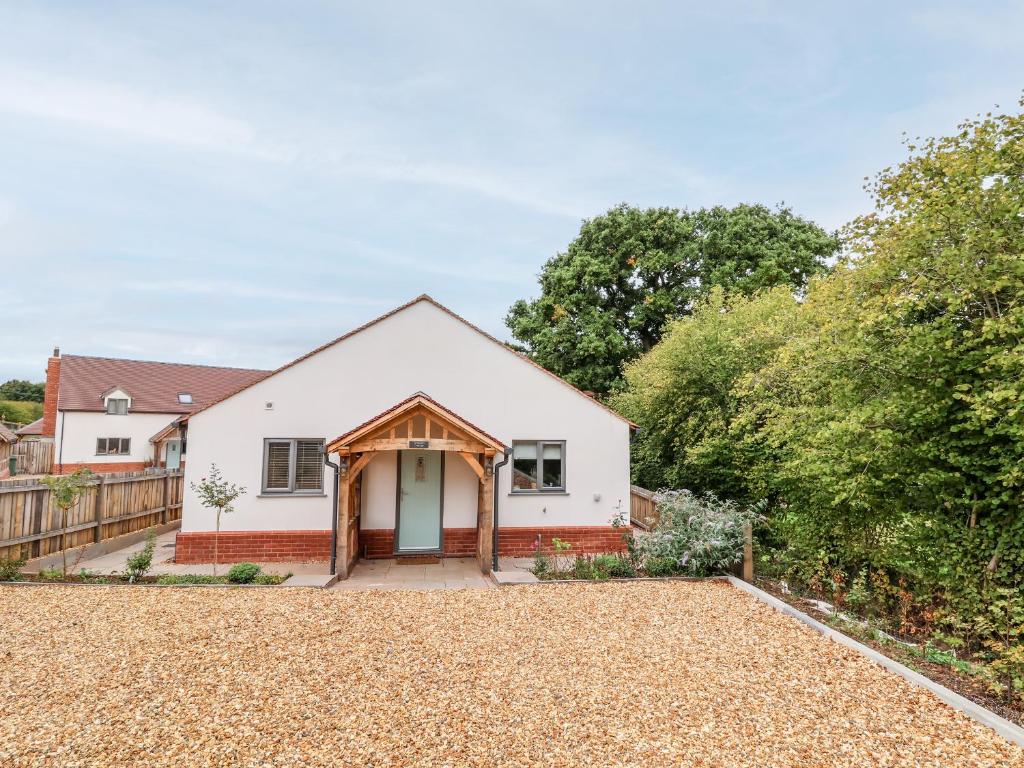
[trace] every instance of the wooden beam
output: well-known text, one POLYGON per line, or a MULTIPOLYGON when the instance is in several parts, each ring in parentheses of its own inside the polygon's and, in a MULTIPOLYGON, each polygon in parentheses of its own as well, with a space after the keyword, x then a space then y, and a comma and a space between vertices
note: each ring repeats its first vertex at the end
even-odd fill
POLYGON ((338 517, 337 528, 338 533, 337 538, 335 557, 335 571, 339 579, 344 579, 348 577, 349 554, 348 550, 349 540, 349 504, 350 486, 347 468, 342 467, 340 481, 338 485, 338 507, 335 513, 338 517))
MULTIPOLYGON (((374 451, 399 450, 410 449, 409 440, 416 440, 420 438, 399 438, 383 440, 361 440, 344 448, 336 449, 340 453, 362 453, 374 451)), ((455 440, 434 439, 428 441, 430 450, 440 450, 456 452, 483 453, 487 450, 486 446, 478 442, 455 440)))
POLYGON ((492 473, 486 473, 480 482, 478 534, 478 558, 482 574, 491 574, 493 555, 493 501, 494 479, 492 473))
POLYGON ((375 452, 366 452, 358 459, 352 465, 349 470, 348 477, 349 484, 353 483, 365 467, 376 457, 377 453, 375 452))
POLYGON ((459 454, 466 462, 481 481, 484 475, 484 470, 480 463, 476 460, 476 455, 472 453, 464 451, 460 451, 459 454))

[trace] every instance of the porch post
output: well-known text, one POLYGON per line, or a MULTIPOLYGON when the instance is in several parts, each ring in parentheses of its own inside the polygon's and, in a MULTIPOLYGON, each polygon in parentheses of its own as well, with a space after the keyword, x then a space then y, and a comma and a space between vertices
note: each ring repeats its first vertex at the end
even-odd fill
POLYGON ((338 506, 334 513, 338 516, 337 525, 338 534, 336 544, 336 574, 339 580, 348 578, 349 572, 349 523, 350 491, 348 457, 342 457, 340 464, 338 491, 338 506))
POLYGON ((478 534, 478 544, 477 551, 481 572, 485 574, 491 574, 493 554, 493 506, 494 478, 492 465, 490 461, 485 459, 486 463, 484 474, 480 481, 480 488, 478 534))

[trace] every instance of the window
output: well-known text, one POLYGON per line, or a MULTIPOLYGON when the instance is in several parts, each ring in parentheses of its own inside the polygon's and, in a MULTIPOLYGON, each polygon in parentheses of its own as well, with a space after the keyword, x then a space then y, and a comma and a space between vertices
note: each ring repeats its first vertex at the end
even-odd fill
POLYGON ((177 398, 180 404, 193 404, 193 397, 191 393, 184 392, 182 393, 178 393, 177 398))
POLYGON ((513 445, 512 490, 515 493, 565 492, 565 441, 514 441, 513 445))
POLYGON ((126 455, 130 454, 130 438, 125 438, 110 437, 106 438, 97 438, 96 455, 126 455))
POLYGON ((324 439, 265 439, 264 444, 263 481, 263 493, 269 494, 310 493, 322 493, 324 439))
POLYGON ((128 411, 128 399, 124 398, 108 398, 106 405, 106 410, 107 414, 116 415, 126 415, 128 411))

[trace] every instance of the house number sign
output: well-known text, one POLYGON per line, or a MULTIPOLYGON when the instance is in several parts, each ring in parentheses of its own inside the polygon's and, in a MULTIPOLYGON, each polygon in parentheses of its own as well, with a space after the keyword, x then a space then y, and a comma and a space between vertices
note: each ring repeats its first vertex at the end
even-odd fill
POLYGON ((413 448, 424 449, 429 447, 429 440, 409 440, 409 448, 413 448))

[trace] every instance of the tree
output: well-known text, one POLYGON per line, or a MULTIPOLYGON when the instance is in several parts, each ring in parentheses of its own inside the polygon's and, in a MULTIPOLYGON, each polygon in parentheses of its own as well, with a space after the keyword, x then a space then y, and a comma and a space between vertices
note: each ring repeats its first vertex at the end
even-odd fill
POLYGON ((51 503, 60 510, 61 531, 62 576, 67 578, 67 527, 69 510, 76 505, 89 486, 93 483, 91 470, 85 468, 81 468, 69 475, 47 476, 42 479, 43 483, 49 487, 51 496, 51 503))
POLYGON ((233 512, 233 502, 240 496, 246 493, 246 489, 224 480, 216 464, 212 464, 207 477, 203 477, 199 483, 191 483, 192 488, 199 498, 202 505, 215 510, 216 518, 216 530, 214 548, 214 562, 213 575, 217 576, 219 534, 222 514, 233 512))
POLYGON ((26 380, 19 380, 13 379, 0 384, 0 400, 7 400, 23 402, 36 402, 41 403, 44 401, 45 383, 32 383, 26 380))
POLYGON ((583 223, 576 239, 544 265, 540 276, 541 296, 533 301, 519 300, 511 307, 505 323, 535 361, 583 389, 606 395, 620 384, 623 365, 651 349, 660 339, 665 321, 688 314, 716 284, 744 296, 775 285, 787 285, 799 292, 810 276, 825 270, 827 260, 838 252, 838 238, 783 207, 774 211, 757 204, 689 212, 670 208, 640 209, 623 204, 583 223))

